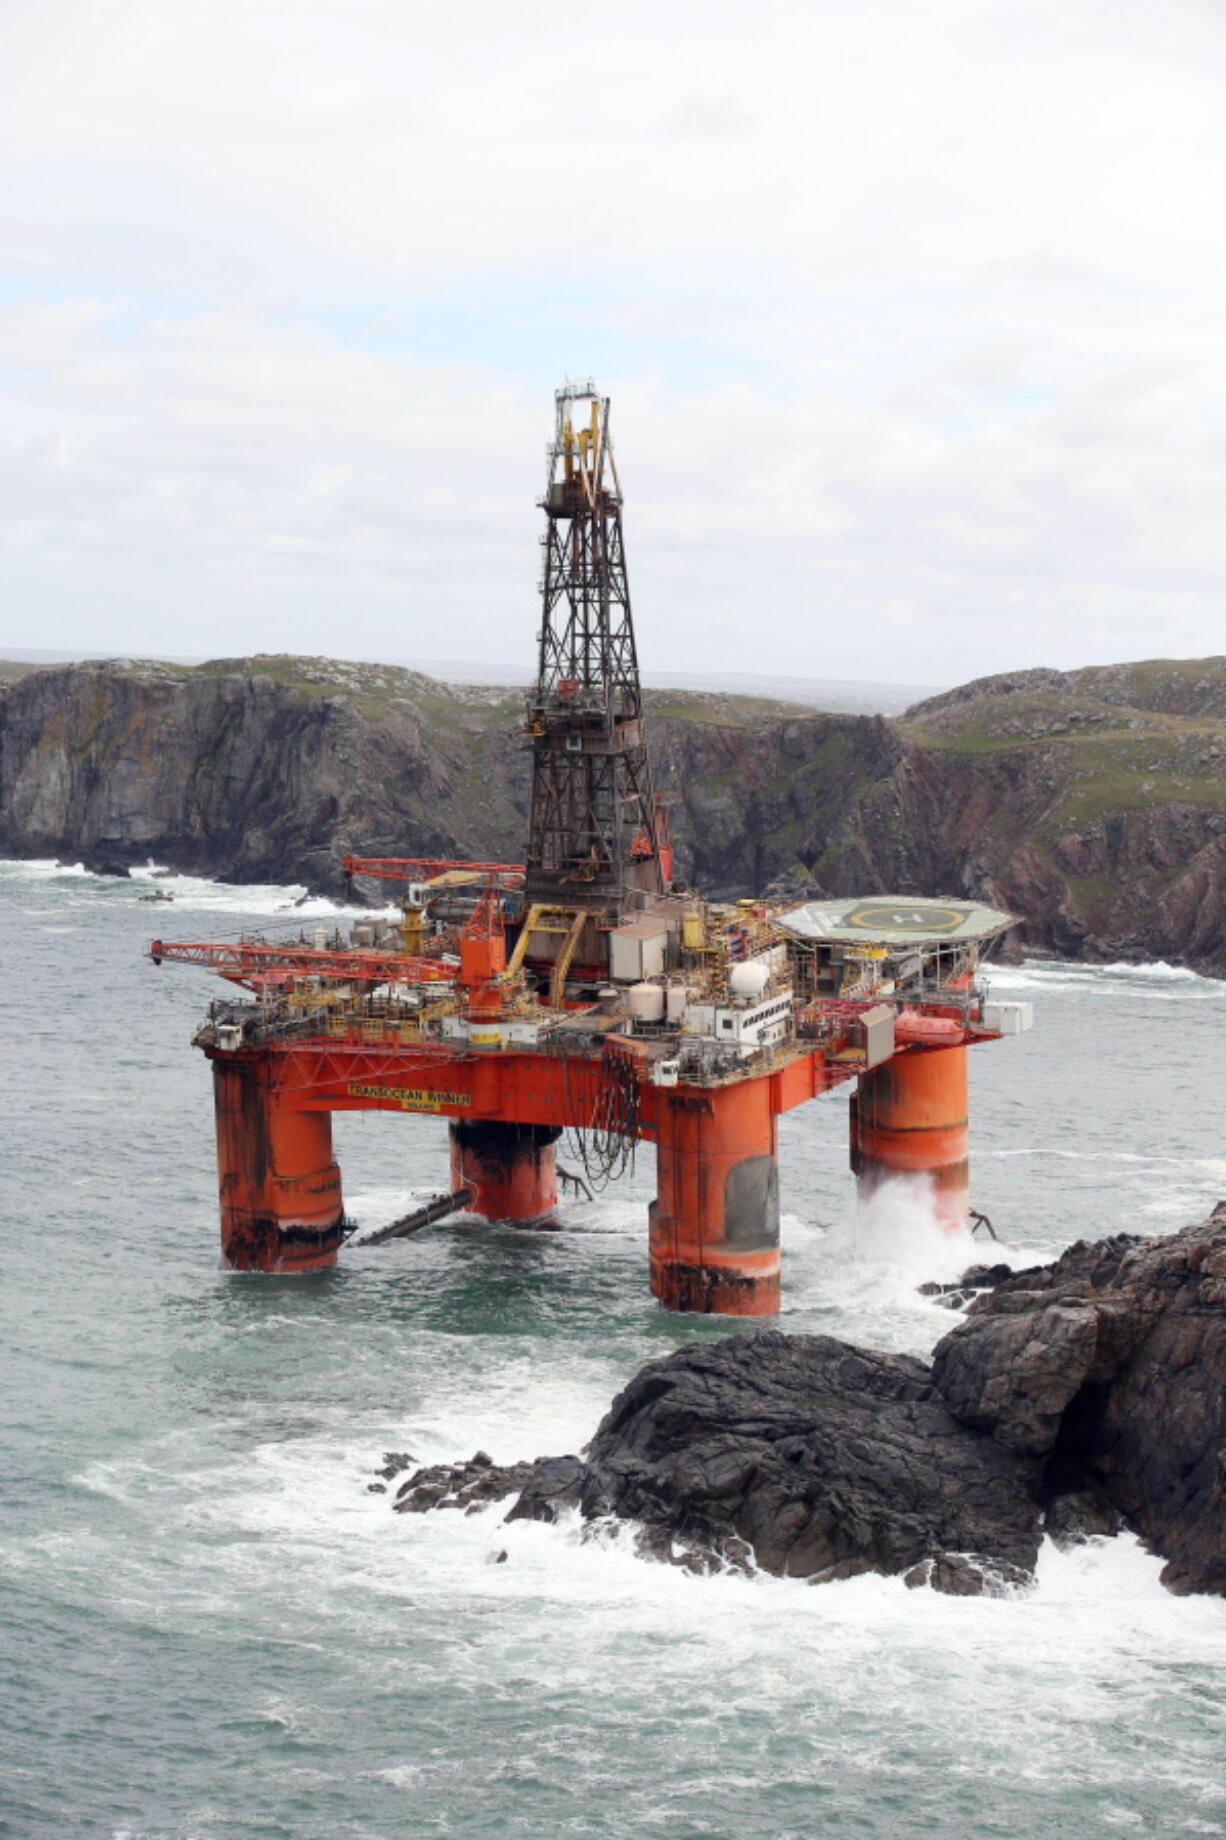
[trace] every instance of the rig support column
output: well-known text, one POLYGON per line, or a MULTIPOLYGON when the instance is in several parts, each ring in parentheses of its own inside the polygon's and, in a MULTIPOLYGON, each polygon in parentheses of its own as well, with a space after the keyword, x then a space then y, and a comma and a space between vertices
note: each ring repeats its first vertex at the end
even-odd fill
POLYGON ((554 1146, 561 1133, 558 1128, 493 1121, 459 1120, 450 1125, 452 1190, 467 1187, 474 1195, 466 1210, 492 1221, 521 1221, 548 1213, 557 1203, 556 1156, 554 1146))
POLYGON ((867 1199, 884 1182, 898 1175, 925 1175, 931 1178, 935 1209, 941 1225, 950 1232, 966 1228, 969 1218, 968 1107, 967 1048, 959 1046, 939 1049, 912 1048, 859 1077, 858 1091, 851 1101, 851 1166, 857 1177, 860 1199, 867 1199))
POLYGON ((660 1092, 658 1117, 657 1196, 650 1209, 651 1290, 666 1306, 675 1310, 733 1315, 770 1315, 779 1308, 779 1217, 776 1118, 770 1106, 770 1080, 758 1079, 701 1092, 660 1092))
POLYGON ((331 1114, 294 1110, 270 1082, 268 1066, 261 1062, 213 1059, 223 1264, 232 1270, 274 1273, 294 1273, 334 1266, 343 1231, 340 1172, 332 1156, 331 1114))

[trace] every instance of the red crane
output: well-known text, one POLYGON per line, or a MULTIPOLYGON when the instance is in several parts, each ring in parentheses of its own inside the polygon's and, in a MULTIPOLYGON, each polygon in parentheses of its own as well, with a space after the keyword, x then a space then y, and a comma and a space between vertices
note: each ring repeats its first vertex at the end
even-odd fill
POLYGON ((458 967, 445 961, 384 950, 332 950, 262 941, 215 942, 152 941, 148 955, 157 966, 166 961, 210 966, 232 981, 254 989, 295 976, 317 974, 335 981, 376 985, 387 983, 432 983, 455 982, 458 967))

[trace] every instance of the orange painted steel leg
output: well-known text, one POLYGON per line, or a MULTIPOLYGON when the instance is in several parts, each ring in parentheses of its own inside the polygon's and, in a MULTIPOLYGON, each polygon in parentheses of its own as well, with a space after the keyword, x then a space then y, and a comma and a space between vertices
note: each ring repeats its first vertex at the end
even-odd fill
POLYGON ((770 1107, 770 1080, 762 1079, 700 1093, 680 1091, 659 1095, 657 1197, 650 1209, 651 1288, 655 1296, 674 1310, 738 1315, 770 1315, 779 1308, 779 1219, 776 1118, 770 1107))
POLYGON ((862 1199, 872 1194, 884 1181, 899 1175, 926 1175, 932 1178, 935 1205, 941 1224, 950 1232, 967 1227, 969 1216, 968 1111, 967 1048, 961 1046, 936 1050, 910 1049, 860 1077, 851 1115, 851 1159, 862 1199))
POLYGON ((556 1143, 561 1131, 552 1127, 476 1120, 455 1122, 450 1127, 452 1188, 468 1187, 474 1196, 466 1211, 493 1221, 520 1221, 548 1213, 557 1203, 556 1143))
POLYGON ((223 1263, 232 1270, 274 1273, 294 1273, 334 1266, 343 1230, 340 1172, 332 1157, 331 1114, 295 1111, 270 1083, 267 1067, 259 1062, 213 1060, 223 1263))

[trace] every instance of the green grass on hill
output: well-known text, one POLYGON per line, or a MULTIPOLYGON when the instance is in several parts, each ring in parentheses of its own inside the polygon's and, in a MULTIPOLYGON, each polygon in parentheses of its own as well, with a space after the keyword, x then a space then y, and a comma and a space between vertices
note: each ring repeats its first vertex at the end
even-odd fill
MULTIPOLYGON (((899 725, 903 735, 925 750, 982 758, 1021 751, 1044 759, 1064 783, 1046 829, 1050 835, 1087 824, 1110 812, 1170 803, 1189 803, 1226 811, 1226 715, 1192 715, 1098 699, 1089 694, 1045 687, 951 702, 899 725)), ((1204 684, 1204 661, 1191 661, 1187 675, 1193 684, 1204 684)), ((1135 672, 1139 667, 1111 667, 1106 670, 1135 672)), ((1095 674, 1076 674, 1083 682, 1095 674)))

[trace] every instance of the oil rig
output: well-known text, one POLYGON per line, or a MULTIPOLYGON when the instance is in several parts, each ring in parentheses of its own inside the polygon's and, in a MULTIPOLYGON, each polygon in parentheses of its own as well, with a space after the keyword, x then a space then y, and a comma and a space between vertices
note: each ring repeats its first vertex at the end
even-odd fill
POLYGON ((332 1267, 349 1232, 332 1145, 332 1112, 371 1109, 449 1118, 451 1191, 362 1243, 403 1235, 453 1213, 516 1223, 547 1216, 558 1201, 557 1141, 569 1131, 590 1182, 601 1185, 626 1166, 640 1141, 655 1145, 657 1190, 648 1218, 650 1281, 655 1297, 673 1310, 766 1316, 779 1308, 778 1116, 839 1084, 851 1082, 850 1157, 862 1195, 901 1175, 924 1178, 943 1224, 956 1229, 969 1220, 967 1049, 1030 1026, 1029 1005, 989 1001, 977 975, 984 951, 1013 921, 980 903, 905 895, 786 904, 708 901, 675 880, 666 809, 656 792, 647 747, 608 401, 590 381, 559 389, 546 483, 537 668, 522 733, 532 756, 531 816, 524 863, 347 856, 345 873, 402 883, 401 919, 363 917, 349 929, 213 942, 153 942, 152 961, 209 965, 238 989, 212 1003, 194 1038, 213 1066, 223 1265, 242 1272, 300 1272, 332 1267))

